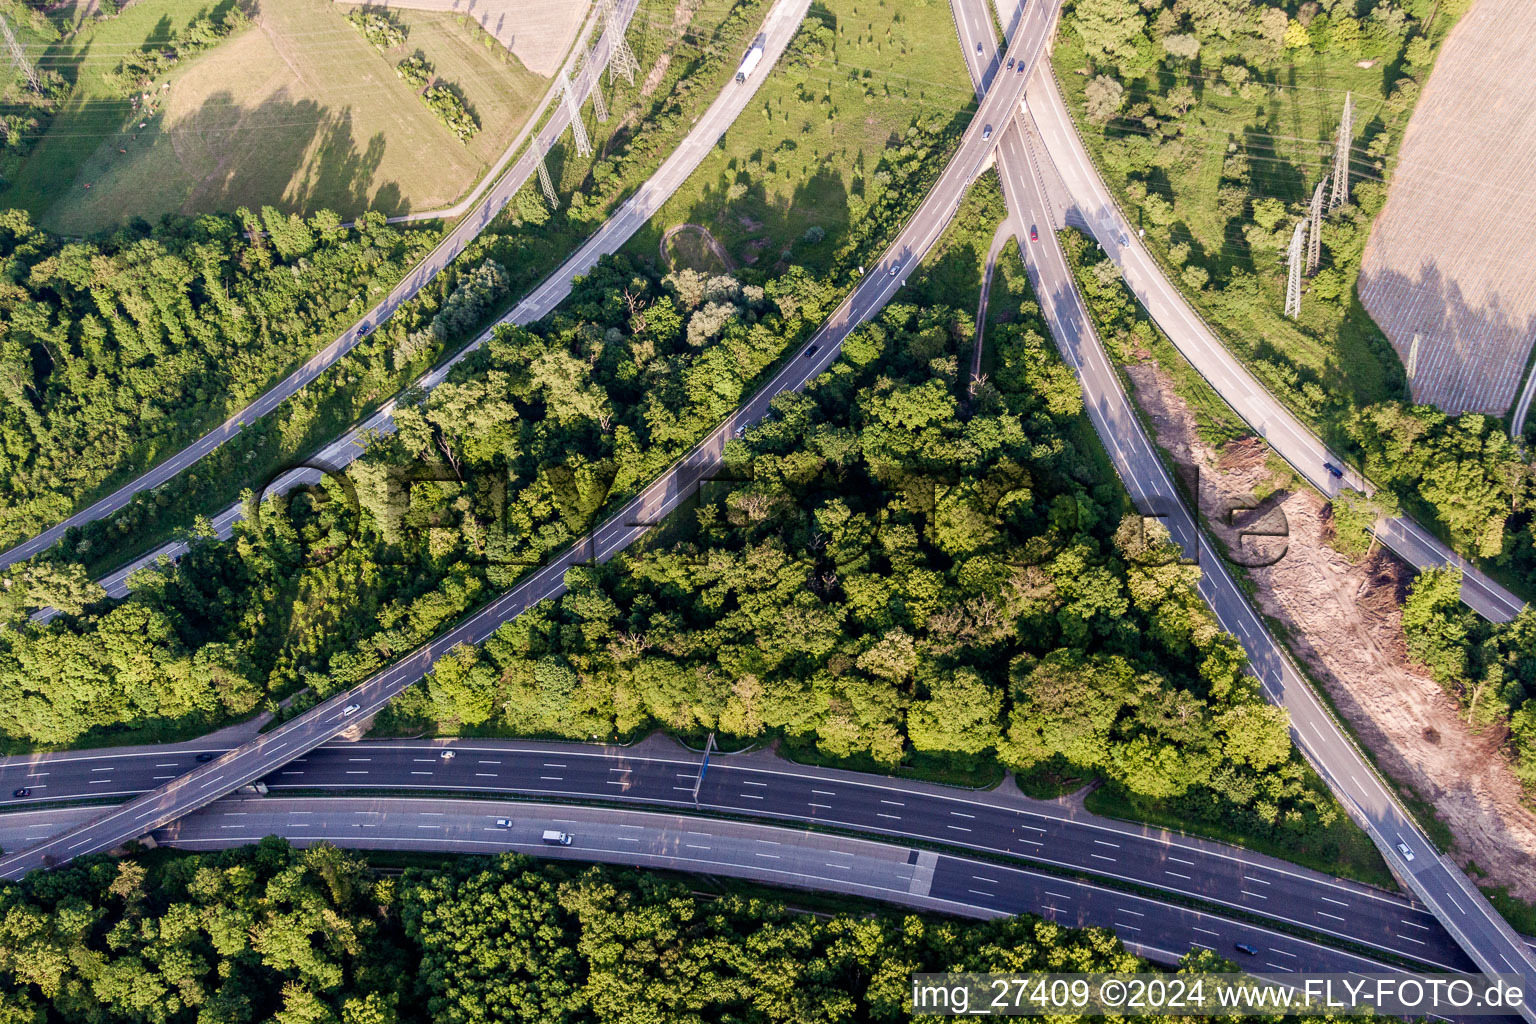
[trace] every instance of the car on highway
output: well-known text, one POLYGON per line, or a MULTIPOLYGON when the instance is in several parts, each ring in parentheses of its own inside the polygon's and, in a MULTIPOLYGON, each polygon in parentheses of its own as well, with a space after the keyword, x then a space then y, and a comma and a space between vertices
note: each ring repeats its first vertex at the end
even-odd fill
POLYGON ((1022 61, 1017 64, 1017 74, 1023 74, 1026 66, 1022 61))
POLYGON ((350 716, 360 710, 360 705, 356 704, 349 704, 342 711, 342 717, 350 716))
POLYGON ((1015 67, 1016 58, 1010 57, 1006 64, 1006 69, 1011 70, 1015 67))
POLYGON ((978 55, 983 54, 983 43, 979 40, 976 45, 976 51, 978 55))
POLYGON ((554 830, 544 830, 540 839, 546 844, 568 846, 572 844, 573 838, 571 834, 565 832, 554 830))
POLYGON ((1330 462, 1325 462, 1324 467, 1329 474, 1336 478, 1342 479, 1344 475, 1343 470, 1339 467, 1330 462))
POLYGON ((813 344, 807 348, 804 354, 805 359, 813 356, 818 352, 820 347, 819 344, 813 344))
POLYGON ((1036 226, 1031 225, 1029 234, 1031 242, 1038 242, 1038 234, 1036 226))
POLYGON ((1238 942, 1234 944, 1234 948, 1243 953, 1250 956, 1255 956, 1259 954, 1257 948, 1250 944, 1238 942))
POLYGON ((900 268, 900 262, 898 261, 892 263, 889 276, 895 277, 900 268))
POLYGON ((495 827, 499 829, 510 829, 513 824, 512 820, 508 818, 497 818, 495 821, 495 827))
POLYGON ((16 789, 13 793, 13 797, 18 798, 24 798, 30 796, 31 792, 30 788, 24 787, 16 789))
POLYGON ((1414 854, 1410 848, 1403 842, 1400 842, 1395 845, 1405 861, 1414 861, 1414 854))
POLYGON ((993 129, 991 124, 985 124, 982 136, 984 140, 989 140, 992 135, 993 129))
POLYGON ((214 759, 219 755, 215 752, 201 752, 196 757, 196 761, 199 763, 206 763, 214 759))
POLYGON ((747 424, 741 424, 734 429, 734 437, 738 439, 743 438, 747 428, 747 424))
POLYGON ((1118 232, 1119 243, 1123 246, 1129 245, 1129 237, 1124 231, 1118 232))
POLYGON ((456 756, 454 751, 446 749, 442 751, 440 756, 442 760, 451 760, 456 756))

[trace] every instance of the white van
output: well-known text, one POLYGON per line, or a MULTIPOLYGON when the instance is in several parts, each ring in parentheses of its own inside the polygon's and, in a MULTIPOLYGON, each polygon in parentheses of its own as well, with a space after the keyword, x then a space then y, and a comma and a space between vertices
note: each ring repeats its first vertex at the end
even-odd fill
POLYGON ((542 834, 542 842, 549 844, 567 846, 571 845, 573 838, 570 834, 561 831, 551 830, 545 830, 542 834))

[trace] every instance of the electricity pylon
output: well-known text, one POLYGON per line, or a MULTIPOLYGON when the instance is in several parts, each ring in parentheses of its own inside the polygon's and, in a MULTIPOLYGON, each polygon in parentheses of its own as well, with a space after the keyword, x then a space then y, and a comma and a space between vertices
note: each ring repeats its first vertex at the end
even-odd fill
POLYGON ((611 55, 609 64, 610 80, 615 72, 624 76, 627 82, 633 86, 634 75, 639 69, 638 60, 629 46, 619 19, 614 0, 602 0, 608 31, 611 37, 611 55))
POLYGON ((582 157, 590 156, 593 151, 582 117, 580 106, 568 74, 562 70, 561 75, 561 83, 577 152, 582 157))
POLYGON ((1303 248, 1305 240, 1306 221, 1299 221, 1295 227, 1289 248, 1288 263, 1288 277, 1285 308, 1284 314, 1294 320, 1299 317, 1301 301, 1301 285, 1304 255, 1303 248))
POLYGON ((609 119, 609 113, 601 85, 601 68, 596 66, 595 51, 588 51, 588 66, 594 68, 594 80, 592 92, 592 99, 595 115, 599 123, 606 123, 609 119))
POLYGON ((546 200, 552 211, 558 208, 558 199, 545 159, 545 150, 540 148, 537 169, 538 179, 546 200))
POLYGON ((26 77, 33 92, 41 93, 41 84, 35 65, 29 60, 5 17, 0 17, 0 34, 3 34, 3 40, 12 64, 26 77))
POLYGON ((1333 187, 1328 207, 1331 212, 1349 201, 1349 158, 1352 135, 1352 123, 1353 117, 1352 94, 1347 91, 1341 122, 1339 128, 1332 173, 1333 187))
POLYGON ((1329 179, 1325 176, 1316 187, 1311 200, 1308 218, 1308 240, 1306 266, 1306 274, 1309 276, 1315 273, 1320 263, 1321 245, 1321 229, 1325 192, 1329 179))

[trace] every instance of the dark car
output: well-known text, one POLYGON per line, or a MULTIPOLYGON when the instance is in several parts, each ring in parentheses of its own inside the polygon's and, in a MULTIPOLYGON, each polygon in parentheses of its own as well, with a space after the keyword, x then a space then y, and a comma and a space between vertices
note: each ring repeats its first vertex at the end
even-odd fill
POLYGON ((13 796, 17 798, 22 798, 30 796, 31 792, 30 788, 24 787, 16 789, 13 793, 13 796))
POLYGON ((1010 70, 1014 68, 1016 62, 1016 58, 1010 57, 1006 64, 1006 69, 1010 70))
POLYGON ((1017 74, 1023 74, 1026 66, 1023 62, 1019 62, 1017 66, 1017 74))
POLYGON ((810 358, 819 351, 819 344, 813 344, 807 348, 804 354, 805 358, 810 358))
POLYGON ((1036 226, 1032 225, 1030 228, 1030 242, 1038 242, 1038 234, 1036 226))
POLYGON ((978 41, 976 45, 976 51, 978 55, 983 53, 983 42, 978 41))
POLYGON ((1257 948, 1250 944, 1244 943, 1236 943, 1235 948, 1246 955, 1253 956, 1259 955, 1257 948))
POLYGON ((992 124, 986 124, 981 137, 985 140, 989 140, 993 132, 992 124))
POLYGON ((1343 478, 1344 475, 1343 470, 1330 462, 1325 462, 1325 468, 1334 478, 1343 478))
POLYGON ((196 759, 197 763, 204 763, 214 760, 218 755, 214 752, 205 752, 197 754, 196 759))

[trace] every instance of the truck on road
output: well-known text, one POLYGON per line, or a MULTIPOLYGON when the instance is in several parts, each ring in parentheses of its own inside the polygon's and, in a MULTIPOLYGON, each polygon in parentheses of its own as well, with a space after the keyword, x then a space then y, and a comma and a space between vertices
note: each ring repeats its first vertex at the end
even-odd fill
POLYGON ((759 34, 745 55, 739 67, 734 80, 739 83, 745 83, 761 61, 764 55, 765 35, 759 34))

